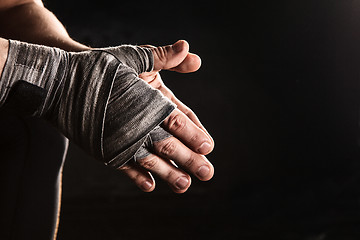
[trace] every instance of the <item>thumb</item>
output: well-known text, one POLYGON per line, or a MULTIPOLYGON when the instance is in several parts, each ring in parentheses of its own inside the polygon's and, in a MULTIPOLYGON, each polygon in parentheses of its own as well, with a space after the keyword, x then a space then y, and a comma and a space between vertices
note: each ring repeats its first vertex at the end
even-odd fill
POLYGON ((201 61, 200 57, 196 55, 189 52, 189 44, 184 40, 180 40, 172 45, 165 46, 161 47, 151 48, 154 58, 154 71, 158 71, 163 69, 166 70, 171 70, 183 73, 193 72, 199 69, 201 65, 201 61))

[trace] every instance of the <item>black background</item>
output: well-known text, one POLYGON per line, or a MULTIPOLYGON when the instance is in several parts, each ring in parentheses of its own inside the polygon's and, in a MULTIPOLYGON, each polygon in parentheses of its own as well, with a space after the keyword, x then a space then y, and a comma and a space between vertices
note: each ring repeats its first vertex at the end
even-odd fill
POLYGON ((75 146, 71 146, 63 176, 63 201, 58 239, 291 239, 318 240, 341 239, 360 239, 360 163, 358 141, 360 86, 359 71, 360 61, 360 3, 356 1, 315 0, 311 1, 290 0, 284 1, 225 1, 189 2, 183 1, 153 2, 124 1, 48 0, 44 4, 57 15, 74 39, 94 47, 102 47, 126 43, 139 44, 166 45, 185 38, 190 44, 190 49, 202 57, 202 68, 194 74, 161 73, 165 82, 181 100, 194 110, 215 139, 216 149, 208 156, 216 168, 214 180, 205 183, 195 180, 188 192, 182 195, 175 194, 158 179, 155 193, 142 193, 122 174, 91 159, 75 146))

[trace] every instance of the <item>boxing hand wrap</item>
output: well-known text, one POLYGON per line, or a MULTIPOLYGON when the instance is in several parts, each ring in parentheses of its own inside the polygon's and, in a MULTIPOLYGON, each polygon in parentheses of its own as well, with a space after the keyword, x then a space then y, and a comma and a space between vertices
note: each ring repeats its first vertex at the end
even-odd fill
POLYGON ((10 109, 18 113, 22 113, 47 119, 67 137, 96 158, 111 166, 118 168, 134 157, 150 134, 176 107, 158 91, 139 78, 138 74, 145 71, 151 71, 153 67, 153 58, 150 50, 143 48, 129 45, 88 51, 77 53, 72 53, 53 48, 10 40, 8 56, 0 81, 0 105, 4 109, 10 109))
POLYGON ((148 136, 144 142, 138 150, 134 158, 135 161, 139 159, 141 159, 145 158, 149 155, 152 154, 153 146, 154 143, 164 140, 172 136, 172 135, 159 126, 158 126, 152 130, 148 135, 148 136))

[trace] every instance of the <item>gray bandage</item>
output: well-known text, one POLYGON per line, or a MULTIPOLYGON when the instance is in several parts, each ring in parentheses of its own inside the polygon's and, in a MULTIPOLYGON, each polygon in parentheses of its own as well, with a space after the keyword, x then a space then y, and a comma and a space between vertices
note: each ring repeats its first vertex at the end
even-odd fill
POLYGON ((10 108, 19 112, 30 109, 22 106, 32 106, 33 110, 26 113, 31 115, 45 118, 58 128, 63 134, 96 158, 116 168, 120 167, 133 157, 153 131, 176 107, 160 93, 138 77, 140 73, 153 70, 153 59, 151 51, 147 49, 129 45, 95 50, 78 53, 71 53, 58 49, 15 41, 10 41, 9 50, 7 59, 0 82, 0 105, 4 109, 10 108), (26 102, 21 100, 30 99, 26 102))
POLYGON ((135 161, 138 159, 142 159, 146 157, 152 153, 153 148, 153 144, 160 141, 164 140, 172 136, 172 135, 162 128, 163 127, 158 126, 152 130, 144 142, 138 150, 135 155, 134 159, 135 161))

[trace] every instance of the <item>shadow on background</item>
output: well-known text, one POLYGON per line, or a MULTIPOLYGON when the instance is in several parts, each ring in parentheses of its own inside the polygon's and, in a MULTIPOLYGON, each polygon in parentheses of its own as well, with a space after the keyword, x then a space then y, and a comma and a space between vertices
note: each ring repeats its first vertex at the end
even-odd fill
POLYGON ((178 195, 171 192, 164 183, 157 181, 157 189, 151 194, 142 193, 123 175, 91 159, 73 145, 64 168, 62 213, 58 239, 287 239, 318 240, 341 239, 360 239, 359 221, 360 157, 358 144, 359 104, 359 58, 360 4, 356 1, 317 0, 313 1, 237 1, 231 6, 225 2, 213 4, 178 2, 137 4, 114 1, 92 2, 81 0, 48 1, 44 4, 58 16, 74 39, 94 47, 101 47, 125 43, 163 45, 185 38, 190 44, 191 50, 202 57, 203 65, 197 73, 183 75, 171 72, 162 72, 163 79, 179 98, 195 111, 216 141, 215 151, 208 156, 216 167, 215 178, 209 182, 203 183, 194 179, 193 185, 186 194, 178 195))

